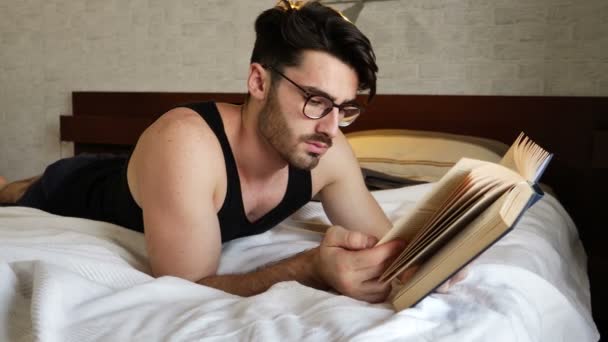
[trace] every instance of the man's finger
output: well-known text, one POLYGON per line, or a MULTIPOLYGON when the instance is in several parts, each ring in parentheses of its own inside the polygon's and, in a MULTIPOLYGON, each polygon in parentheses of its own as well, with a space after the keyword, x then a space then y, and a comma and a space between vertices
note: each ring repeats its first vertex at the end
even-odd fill
POLYGON ((452 285, 453 284, 458 283, 466 278, 468 274, 470 269, 469 265, 468 265, 464 267, 458 272, 458 273, 451 278, 452 285))
POLYGON ((364 300, 371 303, 376 303, 384 301, 387 297, 391 291, 391 287, 390 283, 384 284, 380 282, 375 279, 371 279, 373 280, 366 281, 361 284, 359 290, 360 291, 358 295, 356 295, 357 299, 364 300))
POLYGON ((352 252, 351 266, 356 270, 359 270, 377 266, 381 268, 387 260, 393 260, 397 254, 401 253, 406 243, 398 240, 387 242, 387 243, 363 250, 352 252))
POLYGON ((377 241, 376 237, 359 232, 346 230, 346 229, 340 226, 331 226, 328 230, 322 243, 329 247, 338 247, 351 250, 359 250, 369 248, 375 245, 377 241))
POLYGON ((387 267, 387 263, 382 263, 364 268, 358 269, 356 272, 356 280, 362 282, 368 281, 374 279, 376 279, 382 275, 387 267))
POLYGON ((446 294, 451 286, 449 279, 448 279, 435 290, 437 293, 446 294))

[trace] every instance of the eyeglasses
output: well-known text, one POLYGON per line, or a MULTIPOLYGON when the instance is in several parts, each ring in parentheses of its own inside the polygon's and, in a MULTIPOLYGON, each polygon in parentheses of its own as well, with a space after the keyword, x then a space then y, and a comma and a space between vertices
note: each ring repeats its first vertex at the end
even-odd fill
POLYGON ((351 103, 345 103, 340 105, 336 104, 330 99, 323 95, 313 94, 271 66, 264 65, 263 67, 272 71, 275 72, 295 86, 304 93, 305 97, 304 105, 302 111, 305 116, 311 119, 320 119, 329 114, 333 109, 335 107, 339 109, 339 127, 346 127, 353 123, 358 116, 365 110, 358 105, 351 103))

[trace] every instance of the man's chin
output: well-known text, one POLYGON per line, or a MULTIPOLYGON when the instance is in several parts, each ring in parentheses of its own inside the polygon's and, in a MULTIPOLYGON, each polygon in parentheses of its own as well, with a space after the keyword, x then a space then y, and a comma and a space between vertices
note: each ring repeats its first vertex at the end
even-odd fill
POLYGON ((300 169, 309 171, 315 168, 318 164, 320 160, 321 155, 315 153, 307 152, 306 154, 292 159, 290 162, 290 164, 300 169))

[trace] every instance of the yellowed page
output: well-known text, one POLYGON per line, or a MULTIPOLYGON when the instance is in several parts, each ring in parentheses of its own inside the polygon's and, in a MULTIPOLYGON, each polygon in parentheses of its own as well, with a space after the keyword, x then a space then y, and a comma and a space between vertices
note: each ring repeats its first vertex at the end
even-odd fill
POLYGON ((466 223, 462 220, 480 212, 475 210, 485 203, 489 200, 488 197, 495 199, 497 194, 501 194, 509 188, 512 184, 504 184, 496 180, 477 192, 474 197, 472 197, 465 203, 459 206, 459 210, 454 212, 439 223, 433 229, 429 229, 427 234, 424 235, 422 240, 415 242, 416 246, 412 251, 413 255, 418 251, 434 241, 437 238, 447 229, 455 229, 462 228, 462 225, 466 223))
POLYGON ((457 270, 467 263, 504 234, 514 223, 534 195, 533 189, 526 182, 519 182, 512 189, 504 194, 472 222, 425 262, 421 266, 417 273, 407 281, 392 300, 394 307, 398 310, 408 308, 442 283, 457 270))
POLYGON ((519 172, 516 161, 516 154, 518 154, 517 150, 523 137, 523 132, 522 132, 515 141, 510 147, 505 154, 501 160, 499 164, 504 166, 514 171, 519 173, 519 172))
POLYGON ((500 164, 516 172, 529 182, 533 184, 537 182, 543 173, 551 159, 552 155, 533 141, 522 132, 511 146, 502 159, 500 164))
MULTIPOLYGON (((385 270, 384 275, 394 272, 405 264, 410 265, 410 260, 420 260, 423 256, 416 256, 417 253, 429 251, 428 245, 449 226, 452 233, 456 229, 462 229, 462 225, 453 227, 452 223, 474 206, 475 202, 482 198, 484 194, 494 187, 501 187, 504 192, 508 186, 522 180, 521 176, 514 172, 499 165, 491 163, 482 163, 474 167, 456 187, 444 202, 426 217, 426 222, 421 224, 411 239, 408 245, 390 266, 385 270)), ((431 244, 435 247, 446 241, 438 241, 431 244)))
POLYGON ((467 175, 474 167, 492 163, 467 158, 463 158, 457 163, 436 183, 431 191, 419 201, 417 205, 407 214, 402 218, 395 222, 392 229, 384 235, 382 239, 377 243, 380 244, 397 239, 402 239, 410 242, 425 224, 437 211, 450 196, 462 183, 467 175))
POLYGON ((474 184, 469 182, 467 184, 472 185, 469 189, 468 193, 463 194, 462 198, 468 200, 464 203, 458 203, 450 209, 453 210, 442 213, 439 210, 436 218, 429 220, 430 224, 425 225, 414 238, 405 248, 402 252, 385 272, 386 273, 390 273, 396 268, 400 268, 402 264, 425 247, 429 243, 429 239, 439 234, 442 229, 446 227, 448 223, 445 220, 445 214, 449 214, 449 217, 457 216, 459 212, 469 209, 475 200, 476 200, 494 185, 483 182, 488 189, 479 188, 479 184, 474 184), (437 220, 440 216, 444 220, 437 220))
MULTIPOLYGON (((474 180, 470 173, 467 177, 467 187, 460 192, 458 192, 454 199, 449 200, 442 208, 437 211, 435 216, 430 220, 425 227, 432 231, 431 227, 437 227, 444 223, 446 219, 467 208, 467 204, 479 197, 483 192, 489 190, 492 184, 496 183, 496 180, 490 176, 481 178, 474 180)), ((418 237, 426 235, 422 232, 416 236, 412 243, 419 239, 418 237)))
POLYGON ((382 275, 380 281, 389 281, 397 275, 413 265, 418 264, 422 262, 440 248, 448 243, 451 239, 462 231, 467 229, 467 225, 471 224, 479 214, 488 208, 501 196, 506 192, 513 188, 514 184, 501 184, 492 188, 488 191, 477 201, 462 215, 450 223, 450 225, 436 234, 420 245, 420 248, 403 260, 397 260, 394 264, 398 267, 391 267, 391 271, 382 275))

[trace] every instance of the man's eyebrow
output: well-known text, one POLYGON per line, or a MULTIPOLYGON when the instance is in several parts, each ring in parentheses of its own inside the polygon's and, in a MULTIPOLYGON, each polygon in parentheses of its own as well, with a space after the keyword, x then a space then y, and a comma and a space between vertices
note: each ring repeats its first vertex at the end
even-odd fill
MULTIPOLYGON (((301 86, 305 89, 310 93, 314 95, 320 95, 329 98, 332 102, 336 103, 336 98, 332 96, 326 92, 313 86, 301 86)), ((354 99, 349 99, 342 102, 342 104, 356 104, 356 98, 352 98, 354 99)))

